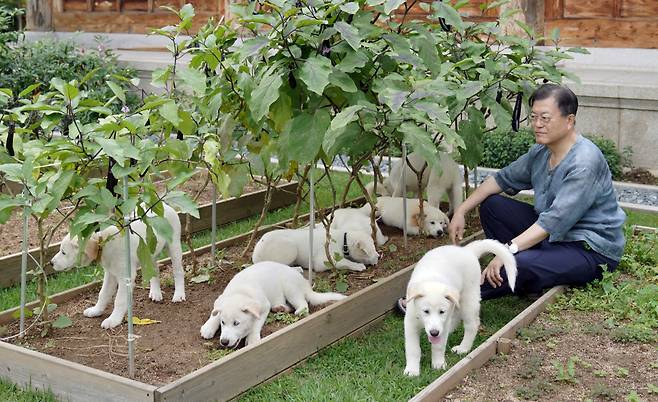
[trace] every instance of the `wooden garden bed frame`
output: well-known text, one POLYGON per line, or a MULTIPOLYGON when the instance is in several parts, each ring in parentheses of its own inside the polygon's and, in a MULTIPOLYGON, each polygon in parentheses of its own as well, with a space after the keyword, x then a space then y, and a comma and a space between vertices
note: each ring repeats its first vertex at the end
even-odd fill
MULTIPOLYGON (((266 190, 259 190, 242 196, 218 201, 216 206, 217 210, 216 223, 221 225, 245 218, 260 213, 264 203, 266 190)), ((22 253, 18 252, 14 254, 0 258, 0 288, 8 287, 20 282, 21 264, 22 253)), ((296 199, 297 182, 278 185, 272 196, 270 209, 274 209, 288 206, 294 204, 296 199)), ((199 207, 199 219, 192 218, 190 222, 190 232, 194 233, 211 228, 212 222, 211 214, 212 208, 212 203, 208 203, 199 207)), ((28 250, 34 259, 28 257, 28 270, 35 268, 39 253, 39 248, 28 250)), ((49 246, 46 253, 46 260, 50 260, 59 250, 60 241, 49 246)), ((179 218, 183 224, 187 214, 180 213, 179 218)), ((50 268, 46 270, 49 274, 54 272, 50 268)))
MULTIPOLYGON (((163 386, 157 387, 9 344, 0 342, 0 376, 20 385, 49 389, 57 395, 71 401, 161 401, 228 400, 235 398, 249 389, 273 378, 315 354, 319 350, 355 333, 361 333, 379 321, 393 309, 394 301, 404 293, 414 266, 411 265, 361 290, 356 293, 264 338, 261 342, 243 348, 163 386)), ((513 338, 519 328, 528 324, 564 289, 556 287, 534 303, 416 396, 414 400, 434 400, 459 382, 467 373, 483 364, 500 349, 507 339, 513 338)), ((96 282, 53 296, 52 301, 61 303, 100 284, 96 282)), ((218 243, 218 249, 243 242, 251 234, 247 233, 218 243)), ((0 324, 12 321, 13 309, 0 314, 0 324)), ((479 232, 464 239, 463 244, 481 237, 483 233, 479 232)), ((289 221, 261 228, 261 233, 279 227, 289 221)), ((197 249, 197 253, 208 251, 210 246, 197 249)))

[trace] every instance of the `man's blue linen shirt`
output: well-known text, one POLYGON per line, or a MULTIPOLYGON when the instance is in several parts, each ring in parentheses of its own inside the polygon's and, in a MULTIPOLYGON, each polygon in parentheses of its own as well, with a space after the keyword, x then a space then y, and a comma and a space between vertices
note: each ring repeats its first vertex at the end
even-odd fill
POLYGON ((550 151, 545 145, 535 144, 528 152, 496 174, 494 179, 505 193, 513 195, 522 190, 534 189, 534 210, 539 215, 537 223, 548 233, 550 242, 584 241, 596 252, 615 261, 620 261, 624 248, 625 240, 622 228, 626 215, 618 204, 612 182, 611 174, 606 161, 598 147, 589 140, 579 135, 576 142, 563 159, 553 170, 549 169, 550 151))

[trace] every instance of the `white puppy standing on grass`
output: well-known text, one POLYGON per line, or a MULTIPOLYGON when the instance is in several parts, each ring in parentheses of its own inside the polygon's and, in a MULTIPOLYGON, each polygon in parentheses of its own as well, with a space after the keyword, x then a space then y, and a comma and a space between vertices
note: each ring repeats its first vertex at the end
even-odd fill
MULTIPOLYGON (((403 207, 403 198, 399 197, 378 197, 376 205, 383 223, 389 226, 396 227, 402 229, 404 220, 403 207)), ((424 203, 423 210, 425 216, 423 228, 426 234, 432 236, 437 237, 444 234, 449 223, 447 215, 437 208, 434 207, 428 203, 424 203)), ((420 224, 420 204, 418 199, 407 199, 407 212, 406 219, 407 233, 410 235, 419 235, 421 231, 420 224)))
MULTIPOLYGON (((84 310, 84 316, 89 317, 96 317, 102 314, 116 292, 114 308, 110 316, 101 323, 103 329, 113 328, 121 324, 127 311, 125 276, 125 238, 119 234, 116 226, 111 226, 92 235, 85 245, 80 262, 83 267, 95 261, 99 261, 105 272, 103 282, 96 305, 84 310)), ((184 272, 182 264, 182 252, 180 240, 181 232, 180 220, 175 210, 168 205, 163 203, 164 209, 164 216, 172 228, 172 241, 168 243, 156 233, 157 244, 154 256, 159 254, 166 244, 172 263, 175 289, 172 302, 180 302, 185 300, 184 277, 184 272)), ((71 238, 68 233, 61 243, 59 252, 52 258, 51 262, 56 271, 67 270, 75 266, 80 252, 80 247, 77 237, 71 238)), ((136 221, 130 224, 132 232, 130 236, 131 244, 131 268, 133 287, 139 263, 137 253, 140 237, 146 238, 146 225, 141 221, 136 221)), ((150 279, 149 297, 154 301, 162 301, 162 295, 159 274, 150 279)), ((151 211, 146 216, 156 216, 151 211)))
MULTIPOLYGON (((313 234, 313 252, 314 260, 309 268, 309 231, 307 227, 302 229, 282 229, 270 231, 262 236, 255 246, 252 256, 252 261, 256 263, 264 261, 273 261, 292 266, 296 265, 319 272, 327 270, 327 258, 324 247, 327 231, 323 228, 315 228, 313 234)), ((331 235, 331 240, 329 244, 329 250, 332 257, 337 254, 344 257, 335 263, 338 269, 346 269, 354 271, 362 271, 366 269, 365 264, 372 265, 377 264, 379 256, 372 238, 368 233, 361 231, 332 230, 331 235)))
POLYGON ((234 276, 228 284, 221 295, 216 299, 210 316, 201 328, 200 332, 202 337, 206 339, 212 339, 217 331, 221 326, 220 344, 225 347, 233 348, 237 346, 241 339, 246 338, 246 346, 261 340, 261 330, 266 321, 269 312, 291 312, 289 304, 295 309, 294 314, 299 315, 309 311, 308 304, 315 305, 341 300, 347 296, 336 293, 319 293, 312 290, 310 284, 303 276, 299 267, 293 267, 270 261, 258 263, 246 268, 234 276))
POLYGON ((464 354, 471 349, 479 327, 480 297, 480 266, 478 258, 485 253, 493 253, 503 261, 511 289, 514 290, 517 271, 514 257, 506 246, 495 240, 487 239, 473 242, 463 247, 455 246, 442 246, 427 252, 416 265, 407 287, 406 303, 406 312, 404 320, 406 366, 403 374, 410 376, 419 376, 421 355, 420 338, 423 328, 431 345, 431 364, 434 369, 445 369, 445 349, 449 335, 462 320, 464 324, 464 335, 460 344, 452 348, 453 353, 464 354))

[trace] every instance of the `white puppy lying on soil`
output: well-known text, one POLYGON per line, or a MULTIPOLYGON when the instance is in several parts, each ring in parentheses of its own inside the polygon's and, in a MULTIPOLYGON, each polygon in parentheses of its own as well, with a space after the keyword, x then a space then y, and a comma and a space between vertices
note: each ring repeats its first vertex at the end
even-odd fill
MULTIPOLYGON (((333 220, 331 224, 331 230, 356 231, 360 231, 368 233, 371 233, 370 210, 370 206, 367 204, 360 208, 343 208, 335 210, 333 220)), ((376 242, 378 247, 384 244, 388 241, 388 237, 384 236, 376 222, 376 242)), ((323 227, 322 223, 318 223, 315 227, 323 227)))
POLYGON ((308 304, 315 305, 341 300, 347 296, 336 293, 318 293, 313 291, 308 282, 303 276, 299 267, 290 267, 276 262, 266 261, 249 266, 235 275, 228 284, 221 295, 215 300, 212 312, 200 331, 203 338, 210 340, 221 326, 220 344, 225 347, 233 348, 239 344, 240 340, 246 337, 246 346, 261 340, 260 333, 270 311, 277 312, 291 312, 287 302, 295 309, 293 314, 298 315, 308 311, 308 304))
MULTIPOLYGON (((449 215, 463 202, 462 188, 463 180, 459 166, 448 153, 440 153, 440 173, 428 166, 423 173, 421 190, 427 190, 428 203, 438 209, 445 192, 447 193, 450 205, 449 215)), ((377 192, 381 195, 386 196, 401 197, 407 192, 419 193, 416 173, 400 158, 392 166, 389 176, 384 179, 383 183, 378 184, 377 192), (405 168, 405 184, 402 183, 402 172, 405 168)), ((407 157, 416 171, 421 169, 425 161, 419 153, 411 153, 407 157)), ((371 196, 374 190, 374 185, 371 181, 366 188, 371 196)))
MULTIPOLYGON (((116 291, 114 308, 110 316, 101 323, 101 327, 106 329, 115 327, 121 324, 127 311, 125 276, 125 240, 118 232, 117 227, 111 226, 101 231, 94 233, 86 243, 80 262, 82 267, 98 260, 105 271, 103 282, 96 305, 84 310, 84 316, 89 317, 96 317, 102 314, 116 291)), ((172 227, 172 242, 168 243, 156 234, 157 238, 157 244, 154 256, 158 256, 166 244, 172 263, 175 288, 172 302, 180 302, 185 300, 184 277, 184 272, 182 264, 182 251, 180 242, 181 228, 179 217, 175 210, 164 203, 164 216, 172 227)), ((52 259, 53 268, 58 271, 67 270, 75 266, 80 249, 77 237, 71 238, 68 233, 61 243, 59 251, 52 259)), ((146 238, 146 225, 140 221, 136 221, 131 224, 131 230, 136 233, 131 233, 131 267, 133 286, 139 262, 137 255, 139 236, 146 238)), ((159 274, 150 279, 150 288, 149 297, 154 301, 161 301, 162 297, 159 274)), ((155 216, 152 212, 147 216, 155 216)))
MULTIPOLYGON (((376 204, 383 223, 389 226, 396 227, 402 229, 404 220, 403 207, 403 199, 400 197, 379 197, 376 204)), ((436 237, 444 234, 447 228, 449 221, 447 215, 440 210, 425 202, 423 206, 425 216, 424 225, 424 232, 428 235, 436 237)), ((420 218, 420 209, 419 200, 415 198, 407 198, 407 212, 406 217, 407 233, 411 235, 419 235, 421 231, 419 226, 420 218)))
POLYGON ((427 252, 416 265, 408 284, 406 297, 407 303, 404 321, 406 366, 403 374, 410 376, 419 376, 421 355, 420 340, 421 328, 424 330, 431 344, 431 368, 440 369, 445 368, 445 348, 449 335, 457 326, 462 319, 464 323, 464 336, 460 344, 452 348, 453 352, 461 354, 468 352, 471 348, 479 327, 480 295, 480 265, 478 259, 481 255, 490 252, 502 259, 509 281, 510 287, 514 290, 517 271, 514 257, 506 246, 494 240, 487 239, 473 242, 463 247, 453 246, 442 246, 427 252))
MULTIPOLYGON (((307 229, 285 229, 275 230, 264 234, 255 246, 252 256, 252 262, 257 263, 263 261, 274 261, 288 265, 298 265, 320 272, 328 269, 325 263, 327 259, 324 247, 326 235, 325 228, 315 228, 313 236, 313 251, 314 259, 312 263, 312 267, 308 267, 309 261, 309 234, 307 229)), ((338 254, 344 257, 335 263, 337 268, 363 272, 367 267, 363 264, 373 265, 377 263, 379 258, 375 245, 369 233, 361 231, 350 231, 336 230, 331 232, 331 240, 329 246, 331 256, 338 254)))

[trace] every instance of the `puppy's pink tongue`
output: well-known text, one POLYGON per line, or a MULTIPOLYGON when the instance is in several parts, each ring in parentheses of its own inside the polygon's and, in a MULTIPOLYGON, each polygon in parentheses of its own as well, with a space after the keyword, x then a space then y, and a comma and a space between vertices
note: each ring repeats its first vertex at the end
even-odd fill
POLYGON ((441 341, 441 337, 439 336, 434 336, 428 335, 428 339, 430 343, 435 344, 439 343, 441 341))

